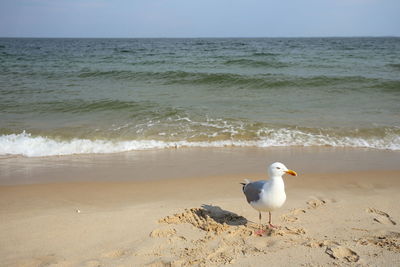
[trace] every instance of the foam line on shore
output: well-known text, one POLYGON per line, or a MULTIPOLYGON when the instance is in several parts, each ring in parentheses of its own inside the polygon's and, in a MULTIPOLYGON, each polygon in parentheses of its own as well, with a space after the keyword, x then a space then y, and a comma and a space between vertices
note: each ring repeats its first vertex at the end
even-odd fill
POLYGON ((81 154, 98 153, 113 153, 138 150, 159 149, 189 147, 264 147, 291 146, 324 146, 339 147, 368 148, 388 150, 400 150, 400 136, 395 136, 387 137, 386 139, 372 138, 367 139, 346 137, 333 137, 321 135, 315 135, 298 131, 289 131, 279 130, 275 135, 271 136, 267 139, 245 141, 237 140, 205 141, 195 142, 185 141, 135 140, 124 141, 104 140, 75 139, 67 140, 58 140, 47 137, 39 136, 34 136, 25 132, 0 136, 0 155, 21 155, 29 157, 81 154))

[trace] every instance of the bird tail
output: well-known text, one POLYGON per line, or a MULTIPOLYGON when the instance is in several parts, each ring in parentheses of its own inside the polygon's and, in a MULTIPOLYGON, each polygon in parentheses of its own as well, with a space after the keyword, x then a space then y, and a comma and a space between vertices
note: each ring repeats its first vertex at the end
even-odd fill
POLYGON ((239 183, 243 186, 242 190, 244 191, 247 184, 249 184, 251 181, 248 179, 244 179, 244 183, 239 183))
POLYGON ((244 183, 240 183, 240 184, 245 185, 252 182, 250 181, 252 180, 246 179, 244 179, 244 183))

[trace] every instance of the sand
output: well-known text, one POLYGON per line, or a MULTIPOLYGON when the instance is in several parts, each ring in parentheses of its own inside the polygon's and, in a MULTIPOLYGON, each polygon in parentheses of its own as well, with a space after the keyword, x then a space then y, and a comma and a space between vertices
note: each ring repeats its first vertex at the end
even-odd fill
MULTIPOLYGON (((266 266, 397 266, 400 262, 400 178, 399 153, 391 151, 319 149, 227 149, 216 150, 176 150, 127 154, 37 158, 2 158, 0 164, 0 266, 266 266), (246 177, 253 180, 265 178, 266 161, 274 156, 299 173, 299 177, 285 177, 287 201, 283 207, 272 214, 272 221, 280 228, 267 230, 263 237, 253 234, 258 227, 258 213, 247 204, 241 190, 240 182, 246 177)), ((266 213, 263 218, 264 224, 268 218, 266 213)))

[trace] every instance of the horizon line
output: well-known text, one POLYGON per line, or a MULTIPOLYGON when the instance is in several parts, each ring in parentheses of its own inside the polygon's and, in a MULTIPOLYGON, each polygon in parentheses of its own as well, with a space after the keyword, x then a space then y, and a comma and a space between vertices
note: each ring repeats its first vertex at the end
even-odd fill
POLYGON ((69 36, 61 37, 39 36, 0 36, 0 38, 4 38, 4 39, 8 38, 33 39, 251 39, 274 38, 332 38, 399 38, 400 35, 359 35, 349 36, 334 35, 330 36, 224 36, 226 37, 218 36, 214 36, 182 37, 178 37, 174 36, 168 37, 73 37, 69 36))

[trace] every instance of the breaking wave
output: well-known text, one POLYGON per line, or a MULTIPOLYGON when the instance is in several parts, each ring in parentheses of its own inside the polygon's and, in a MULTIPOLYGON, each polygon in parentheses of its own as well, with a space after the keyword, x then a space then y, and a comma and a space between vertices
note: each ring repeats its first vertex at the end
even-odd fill
POLYGON ((189 141, 185 140, 177 141, 147 140, 131 140, 125 141, 103 140, 78 139, 62 140, 41 136, 34 136, 29 133, 24 132, 17 134, 0 135, 0 155, 21 155, 29 157, 51 156, 80 154, 113 153, 140 150, 160 149, 190 147, 267 147, 290 146, 324 146, 337 147, 368 148, 386 150, 400 150, 400 135, 393 133, 388 133, 383 138, 373 137, 366 138, 356 137, 342 137, 324 134, 315 134, 309 133, 299 130, 292 130, 283 128, 271 132, 268 136, 257 140, 237 140, 199 141, 189 141))

